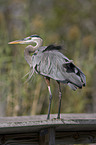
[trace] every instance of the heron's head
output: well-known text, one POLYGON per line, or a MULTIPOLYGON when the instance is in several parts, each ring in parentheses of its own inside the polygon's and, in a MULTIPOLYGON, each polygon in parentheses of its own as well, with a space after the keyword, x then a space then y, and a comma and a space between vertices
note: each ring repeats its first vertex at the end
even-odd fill
POLYGON ((23 39, 10 42, 7 44, 31 44, 39 42, 42 42, 43 44, 43 41, 41 37, 37 35, 32 35, 23 39))

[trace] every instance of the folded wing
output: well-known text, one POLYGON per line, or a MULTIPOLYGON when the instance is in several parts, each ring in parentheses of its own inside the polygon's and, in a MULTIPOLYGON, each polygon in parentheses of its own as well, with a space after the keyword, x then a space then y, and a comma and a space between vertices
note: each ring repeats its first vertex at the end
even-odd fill
POLYGON ((46 51, 39 54, 39 52, 36 57, 40 59, 39 60, 37 64, 36 62, 35 71, 44 76, 47 76, 58 81, 62 83, 68 83, 69 86, 74 90, 76 90, 77 87, 82 88, 86 83, 86 79, 84 73, 76 66, 65 56, 63 54, 56 50, 53 51, 49 50, 51 51, 46 51))

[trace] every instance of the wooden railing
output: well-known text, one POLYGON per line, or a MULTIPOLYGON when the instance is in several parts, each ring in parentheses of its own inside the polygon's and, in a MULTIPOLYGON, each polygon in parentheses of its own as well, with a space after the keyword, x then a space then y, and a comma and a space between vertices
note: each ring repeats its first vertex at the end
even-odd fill
POLYGON ((50 120, 46 120, 47 115, 26 116, 18 117, 0 117, 0 145, 53 145, 57 144, 60 145, 67 144, 71 144, 90 143, 96 143, 96 114, 61 114, 61 119, 56 119, 56 114, 53 115, 52 114, 50 120))

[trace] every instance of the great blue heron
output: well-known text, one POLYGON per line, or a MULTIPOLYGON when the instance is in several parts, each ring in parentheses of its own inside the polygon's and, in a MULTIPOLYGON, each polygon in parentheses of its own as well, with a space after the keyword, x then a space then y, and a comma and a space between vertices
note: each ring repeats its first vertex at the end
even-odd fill
POLYGON ((50 78, 51 78, 57 81, 59 88, 59 103, 58 114, 57 118, 59 119, 60 117, 61 99, 61 92, 60 83, 68 84, 72 89, 72 90, 76 90, 77 88, 81 88, 86 85, 86 78, 84 74, 78 67, 74 65, 73 61, 68 59, 68 58, 58 51, 61 49, 61 46, 56 46, 52 45, 46 46, 41 46, 43 45, 43 41, 42 38, 37 35, 32 35, 28 37, 21 40, 18 40, 7 43, 10 44, 35 44, 33 45, 29 45, 26 47, 24 52, 24 56, 32 71, 30 72, 32 72, 31 77, 34 72, 34 71, 39 74, 45 77, 47 85, 48 85, 49 95, 49 104, 47 120, 48 119, 50 118, 50 109, 51 105, 52 95, 50 87, 50 78), (30 53, 34 53, 31 57, 30 53))

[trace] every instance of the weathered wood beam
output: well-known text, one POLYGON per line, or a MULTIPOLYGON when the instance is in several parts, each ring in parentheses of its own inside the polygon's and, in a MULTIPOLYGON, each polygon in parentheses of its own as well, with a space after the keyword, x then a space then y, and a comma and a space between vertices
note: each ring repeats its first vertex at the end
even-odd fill
POLYGON ((47 115, 26 116, 12 117, 0 117, 0 145, 6 144, 9 145, 14 145, 12 144, 19 145, 52 145, 59 144, 61 145, 66 144, 91 143, 96 143, 96 114, 61 114, 61 119, 56 119, 57 115, 51 115, 51 119, 50 120, 46 120, 47 115))
POLYGON ((48 115, 44 115, 28 116, 10 117, 0 117, 0 134, 8 134, 15 133, 38 132, 42 129, 49 128, 49 127, 53 127, 57 130, 55 131, 85 131, 96 130, 96 114, 61 114, 61 119, 56 119, 57 115, 58 114, 53 114, 55 115, 51 115, 51 119, 50 120, 46 120, 47 116, 48 115))

